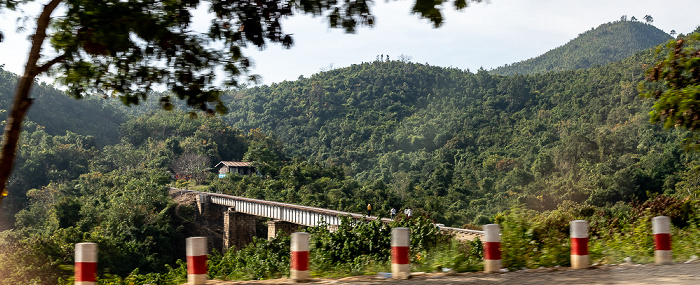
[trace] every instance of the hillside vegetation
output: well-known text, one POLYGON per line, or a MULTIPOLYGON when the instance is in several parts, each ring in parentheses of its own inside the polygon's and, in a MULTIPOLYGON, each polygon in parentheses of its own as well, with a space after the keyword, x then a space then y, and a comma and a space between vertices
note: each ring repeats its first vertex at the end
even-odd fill
MULTIPOLYGON (((119 140, 116 128, 127 119, 120 110, 104 104, 96 98, 80 100, 76 100, 50 85, 42 82, 33 84, 31 96, 34 100, 26 119, 32 122, 26 124, 25 129, 30 129, 37 125, 44 129, 50 135, 63 135, 68 131, 82 135, 91 136, 95 139, 98 145, 102 146, 115 143, 119 140)), ((10 103, 20 76, 4 70, 0 66, 0 114, 6 116, 10 103)))
MULTIPOLYGON (((371 182, 386 194, 374 196, 340 195, 349 202, 335 207, 357 212, 369 202, 387 212, 392 207, 415 207, 433 213, 439 221, 458 226, 467 223, 485 224, 493 214, 519 204, 538 210, 551 210, 565 200, 602 206, 621 201, 644 200, 653 195, 673 192, 695 163, 696 155, 682 151, 681 143, 689 134, 680 130, 665 130, 649 123, 647 114, 652 102, 638 98, 636 87, 642 76, 643 66, 651 61, 652 52, 645 52, 613 64, 589 69, 537 75, 497 76, 481 70, 476 73, 427 65, 394 61, 365 63, 314 75, 310 78, 248 89, 232 94, 231 112, 223 118, 238 129, 263 129, 281 140, 291 156, 301 156, 312 162, 343 168, 346 174, 360 181, 371 182)), ((271 191, 264 195, 259 190, 256 198, 286 199, 271 191)), ((322 191, 318 195, 332 195, 322 191)))
POLYGON ((551 50, 537 57, 500 67, 489 71, 494 74, 505 75, 542 73, 553 71, 564 71, 589 68, 598 65, 602 65, 621 60, 640 51, 645 50, 663 43, 672 37, 653 25, 635 21, 616 21, 600 25, 594 29, 585 32, 564 45, 551 50))
MULTIPOLYGON (((179 111, 148 111, 148 104, 111 130, 101 124, 103 131, 119 130, 117 140, 81 131, 56 132, 41 112, 26 125, 10 193, 3 206, 3 214, 14 214, 15 221, 3 218, 7 230, 0 233, 0 264, 8 265, 0 273, 0 279, 11 284, 70 284, 73 243, 98 242, 101 284, 181 284, 185 275, 183 243, 197 223, 194 206, 175 206, 167 195, 169 185, 360 213, 371 202, 374 214, 388 216, 389 208, 414 208, 415 218, 400 217, 391 226, 409 226, 415 235, 412 260, 420 270, 430 271, 448 268, 464 271, 481 269, 482 243, 458 244, 437 233, 432 223, 478 228, 483 224, 497 222, 503 227, 504 265, 511 268, 569 265, 568 222, 573 219, 591 220, 591 257, 594 262, 619 263, 628 255, 648 263, 654 247, 649 231, 649 218, 662 214, 672 218, 676 259, 700 254, 698 245, 700 213, 698 205, 700 162, 697 153, 683 151, 684 142, 693 135, 681 129, 666 130, 648 121, 653 101, 638 98, 637 88, 645 68, 658 60, 654 51, 647 50, 610 64, 590 68, 539 74, 503 76, 480 70, 474 72, 399 61, 376 61, 328 71, 295 81, 238 90, 227 93, 230 113, 220 118, 179 111), (259 171, 258 175, 230 175, 220 180, 211 169, 220 160, 252 161, 259 171), (192 180, 173 180, 174 173, 192 180)), ((309 255, 317 274, 357 274, 389 270, 387 228, 378 222, 354 223, 347 220, 336 233, 312 227, 315 252, 309 255)), ((243 251, 211 255, 210 277, 239 280, 285 276, 288 265, 288 238, 280 237, 271 241, 257 240, 243 251)), ((74 108, 88 115, 101 109, 89 107, 96 101, 72 101, 77 107, 66 108, 64 128, 71 131, 74 108)), ((46 97, 47 105, 62 98, 46 97)))
MULTIPOLYGON (((31 98, 35 99, 24 124, 25 133, 22 138, 15 164, 15 170, 8 184, 9 189, 14 195, 9 195, 0 208, 0 230, 12 227, 14 214, 28 202, 25 193, 30 189, 46 185, 51 182, 75 179, 87 169, 88 160, 96 158, 97 150, 101 147, 119 142, 118 126, 127 120, 126 116, 120 111, 97 100, 75 100, 52 86, 44 83, 35 83, 32 90, 31 98)), ((16 74, 3 70, 0 66, 0 116, 6 116, 19 78, 16 74)), ((0 125, 5 126, 4 118, 0 125)))

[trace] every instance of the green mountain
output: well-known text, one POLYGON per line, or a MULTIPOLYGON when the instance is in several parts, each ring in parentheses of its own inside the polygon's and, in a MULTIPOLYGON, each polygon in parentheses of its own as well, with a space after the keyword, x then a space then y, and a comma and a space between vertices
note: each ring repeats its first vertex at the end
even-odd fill
POLYGON ((512 64, 499 67, 490 71, 494 74, 504 75, 541 73, 555 71, 573 70, 592 67, 598 65, 602 65, 621 60, 640 51, 645 50, 669 40, 671 36, 652 25, 636 21, 618 21, 604 24, 585 32, 564 45, 551 50, 540 56, 512 64))
POLYGON ((643 77, 643 66, 652 62, 654 52, 646 51, 616 63, 594 68, 535 75, 500 76, 481 70, 476 73, 454 69, 394 61, 365 63, 318 74, 306 79, 252 88, 231 94, 230 113, 223 118, 237 128, 245 130, 258 128, 277 137, 292 156, 302 156, 311 162, 344 167, 346 174, 360 181, 372 182, 379 193, 388 193, 385 197, 355 196, 353 202, 380 205, 389 202, 426 210, 446 224, 485 223, 493 214, 519 204, 538 210, 552 209, 567 201, 607 206, 618 201, 644 200, 656 193, 672 193, 696 155, 683 152, 680 144, 689 134, 679 130, 664 130, 648 122, 652 102, 638 98, 636 86, 643 77))
MULTIPOLYGON (((25 124, 25 128, 35 128, 35 124, 44 128, 47 133, 53 135, 62 135, 69 131, 77 134, 93 136, 97 144, 102 146, 119 142, 117 127, 127 119, 122 112, 112 107, 104 105, 97 99, 76 100, 50 85, 43 83, 36 83, 32 88, 31 98, 35 99, 27 115, 28 124, 25 124)), ((0 115, 7 117, 19 76, 0 68, 0 115)))
MULTIPOLYGON (((122 144, 108 147, 113 159, 85 148, 81 137, 68 136, 59 139, 76 144, 76 155, 83 157, 85 163, 58 178, 68 180, 85 170, 118 168, 120 158, 134 157, 134 162, 120 163, 129 167, 170 167, 175 149, 187 148, 214 161, 225 159, 260 159, 270 168, 270 179, 238 186, 232 193, 251 197, 292 202, 296 201, 348 211, 359 211, 370 202, 378 209, 411 207, 428 211, 442 223, 455 225, 487 223, 494 214, 518 204, 537 210, 553 209, 568 201, 603 206, 619 201, 644 200, 659 193, 672 193, 689 175, 697 156, 682 151, 681 144, 689 133, 679 130, 668 131, 647 122, 652 102, 638 98, 636 86, 643 77, 643 68, 654 61, 654 53, 648 50, 611 64, 584 69, 540 74, 503 76, 480 70, 475 73, 461 70, 400 61, 377 61, 324 72, 300 80, 238 90, 228 95, 230 113, 222 118, 233 128, 231 138, 238 136, 235 130, 255 130, 248 135, 260 141, 247 150, 223 139, 208 138, 206 134, 228 129, 224 127, 193 126, 189 123, 170 121, 168 114, 149 115, 119 126, 122 144), (167 139, 179 133, 167 124, 187 125, 193 136, 187 139, 167 139), (121 154, 131 148, 149 154, 128 156, 121 154), (283 145, 286 153, 280 154, 278 145, 283 145), (316 167, 333 168, 329 172, 316 167), (308 167, 296 163, 310 163, 308 167)), ((55 156, 36 161, 37 154, 28 150, 24 156, 29 161, 19 181, 24 188, 37 187, 30 175, 44 168, 48 182, 53 180, 54 168, 42 167, 55 156)), ((81 112, 96 112, 88 106, 62 114, 69 120, 81 112)), ((54 140, 47 146, 62 152, 62 145, 54 140)), ((39 117, 29 119, 40 125, 48 124, 39 117)), ((35 141, 40 144, 45 136, 39 133, 35 141)))

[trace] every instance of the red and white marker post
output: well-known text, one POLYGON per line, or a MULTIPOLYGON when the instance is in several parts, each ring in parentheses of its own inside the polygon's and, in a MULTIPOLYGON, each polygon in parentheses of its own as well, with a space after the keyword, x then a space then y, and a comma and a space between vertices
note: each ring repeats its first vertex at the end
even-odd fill
POLYGON ((77 243, 75 246, 75 275, 74 277, 76 285, 92 285, 96 284, 97 270, 97 243, 77 243))
POLYGON ((303 281, 308 280, 310 275, 309 270, 309 240, 310 234, 303 232, 298 232, 291 235, 291 258, 290 279, 297 281, 303 281))
POLYGON ((588 222, 583 220, 577 220, 570 222, 571 248, 571 268, 578 269, 585 268, 589 267, 588 238, 588 222))
POLYGON ((186 239, 187 270, 188 272, 188 284, 197 285, 202 284, 206 284, 207 280, 207 268, 206 264, 207 258, 207 237, 191 237, 186 239))
POLYGON ((655 241, 655 264, 671 264, 672 262, 671 236, 670 231, 670 219, 666 216, 657 216, 652 219, 652 229, 655 241))
POLYGON ((408 279, 410 276, 410 258, 409 254, 410 240, 410 232, 409 228, 398 227, 400 228, 393 228, 391 238, 391 252, 392 274, 392 278, 397 279, 408 279))
POLYGON ((484 232, 485 232, 483 245, 484 257, 484 271, 488 273, 499 272, 502 267, 501 251, 501 247, 500 226, 496 224, 489 224, 483 226, 484 232))

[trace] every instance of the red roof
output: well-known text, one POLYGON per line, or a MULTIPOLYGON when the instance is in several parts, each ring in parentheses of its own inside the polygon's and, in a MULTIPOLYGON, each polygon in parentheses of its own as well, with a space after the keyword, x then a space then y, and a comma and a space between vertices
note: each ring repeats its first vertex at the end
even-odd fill
POLYGON ((252 167, 252 162, 246 162, 228 161, 222 161, 215 166, 217 167, 221 164, 231 167, 252 167))

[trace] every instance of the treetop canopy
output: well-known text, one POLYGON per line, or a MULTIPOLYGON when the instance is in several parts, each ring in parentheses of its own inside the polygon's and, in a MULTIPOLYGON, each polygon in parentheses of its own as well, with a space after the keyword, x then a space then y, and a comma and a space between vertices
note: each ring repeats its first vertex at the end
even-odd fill
MULTIPOLYGON (((372 1, 362 0, 343 1, 329 0, 167 0, 163 1, 149 0, 53 0, 46 6, 59 4, 65 9, 63 15, 52 15, 48 37, 56 55, 53 59, 42 56, 39 72, 50 71, 68 90, 73 97, 80 98, 89 94, 99 94, 103 96, 117 96, 127 105, 137 104, 146 98, 156 85, 163 85, 179 99, 185 101, 190 107, 211 113, 228 111, 220 99, 220 90, 215 81, 218 72, 223 69, 225 86, 234 87, 242 80, 257 80, 256 76, 247 74, 252 62, 241 50, 250 44, 262 49, 269 43, 279 43, 288 48, 294 44, 292 36, 283 31, 281 19, 301 13, 325 17, 332 28, 341 28, 350 33, 354 32, 358 26, 372 26, 375 20, 370 10, 372 1), (192 11, 206 3, 211 20, 207 32, 194 31, 191 27, 193 19, 192 11)), ((437 27, 443 22, 440 7, 446 1, 416 0, 412 12, 428 19, 437 27)), ((0 9, 15 9, 28 1, 0 0, 0 9)), ((468 1, 481 2, 481 0, 455 0, 453 4, 458 10, 466 7, 468 1)), ((160 101, 163 108, 172 109, 171 96, 164 96, 160 101)))

